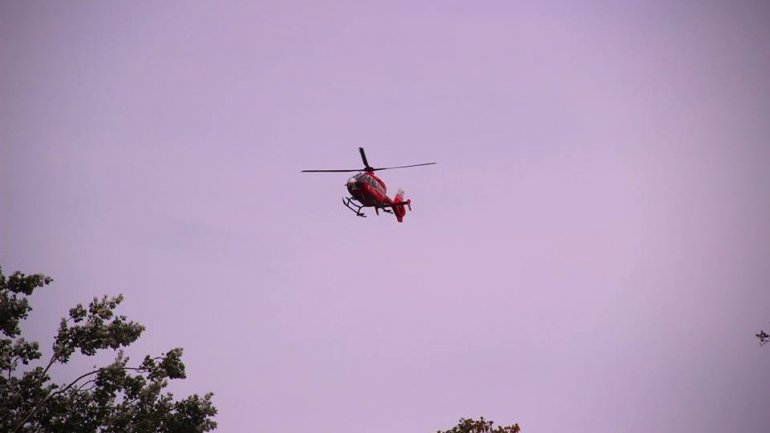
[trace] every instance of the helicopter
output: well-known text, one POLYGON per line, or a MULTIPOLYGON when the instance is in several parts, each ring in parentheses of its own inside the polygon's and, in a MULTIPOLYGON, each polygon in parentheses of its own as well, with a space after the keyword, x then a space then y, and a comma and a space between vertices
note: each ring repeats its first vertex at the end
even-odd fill
POLYGON ((361 210, 366 207, 373 207, 378 216, 380 210, 395 215, 400 224, 406 213, 405 205, 411 212, 411 199, 404 200, 404 192, 400 188, 392 200, 386 194, 387 189, 385 183, 373 173, 376 171, 423 166, 436 164, 436 162, 423 163, 403 166, 374 168, 369 165, 364 149, 359 147, 360 156, 364 165, 363 169, 317 170, 301 170, 305 173, 330 173, 359 172, 346 182, 347 189, 351 196, 341 199, 344 205, 360 217, 367 217, 361 210))

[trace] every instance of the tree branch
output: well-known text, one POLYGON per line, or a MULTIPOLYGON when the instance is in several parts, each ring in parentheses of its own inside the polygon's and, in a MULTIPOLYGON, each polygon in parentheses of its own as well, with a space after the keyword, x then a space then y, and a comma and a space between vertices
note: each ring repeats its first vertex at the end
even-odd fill
MULTIPOLYGON (((101 368, 84 374, 80 376, 66 386, 50 394, 39 403, 33 407, 29 414, 23 419, 17 427, 16 430, 18 432, 22 431, 23 427, 27 421, 51 399, 55 396, 64 393, 75 385, 81 380, 98 373, 105 368, 101 368)), ((120 367, 121 370, 146 371, 139 367, 120 367)))
MULTIPOLYGON (((97 381, 94 379, 92 379, 85 382, 79 386, 77 387, 77 391, 81 391, 84 387, 88 385, 89 384, 94 383, 97 381)), ((89 388, 89 390, 91 389, 93 388, 89 388)))
POLYGON ((15 369, 18 357, 19 356, 14 356, 10 362, 9 364, 7 378, 9 382, 11 379, 12 373, 15 369))
POLYGON ((56 360, 57 358, 56 353, 54 353, 48 363, 43 372, 43 376, 45 376, 46 375, 48 371, 56 360))

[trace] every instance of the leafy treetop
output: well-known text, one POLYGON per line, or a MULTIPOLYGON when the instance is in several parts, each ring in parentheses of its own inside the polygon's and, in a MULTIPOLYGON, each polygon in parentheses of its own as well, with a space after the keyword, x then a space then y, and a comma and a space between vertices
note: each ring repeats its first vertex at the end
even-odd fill
POLYGON ((158 357, 146 356, 140 364, 131 364, 121 349, 135 342, 144 330, 142 325, 115 314, 115 310, 123 300, 123 296, 94 298, 86 308, 80 304, 69 310, 68 317, 62 318, 52 346, 52 355, 46 363, 31 368, 26 366, 42 357, 38 343, 28 341, 21 337, 20 323, 32 309, 27 298, 34 290, 51 283, 52 279, 41 274, 29 275, 17 272, 6 277, 0 268, 0 379, 0 432, 85 432, 162 432, 166 433, 207 432, 217 427, 213 417, 217 412, 211 401, 212 394, 194 395, 175 401, 172 394, 163 392, 169 380, 186 378, 185 367, 181 359, 182 348, 174 348, 158 357), (90 357, 105 349, 117 350, 116 358, 111 364, 85 372, 71 382, 61 384, 53 383, 48 372, 58 364, 67 364, 76 352, 90 357))
POLYGON ((443 431, 439 431, 436 433, 520 433, 520 428, 518 424, 514 424, 509 426, 494 426, 494 422, 480 417, 478 420, 461 418, 458 425, 449 430, 443 431))

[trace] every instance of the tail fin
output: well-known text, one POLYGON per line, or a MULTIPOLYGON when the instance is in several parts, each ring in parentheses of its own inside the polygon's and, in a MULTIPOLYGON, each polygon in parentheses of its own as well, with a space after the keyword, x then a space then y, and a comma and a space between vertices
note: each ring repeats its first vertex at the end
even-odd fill
POLYGON ((406 213, 405 204, 411 211, 411 200, 403 200, 404 190, 399 189, 393 200, 393 210, 398 222, 402 222, 404 217, 406 213))

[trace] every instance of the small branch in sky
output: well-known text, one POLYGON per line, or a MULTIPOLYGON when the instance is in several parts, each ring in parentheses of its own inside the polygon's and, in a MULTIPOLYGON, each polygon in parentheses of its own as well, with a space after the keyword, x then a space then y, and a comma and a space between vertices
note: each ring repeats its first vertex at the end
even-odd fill
POLYGON ((760 345, 764 345, 766 343, 770 342, 770 334, 766 333, 764 330, 760 330, 760 331, 756 336, 760 341, 760 345))

